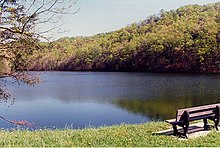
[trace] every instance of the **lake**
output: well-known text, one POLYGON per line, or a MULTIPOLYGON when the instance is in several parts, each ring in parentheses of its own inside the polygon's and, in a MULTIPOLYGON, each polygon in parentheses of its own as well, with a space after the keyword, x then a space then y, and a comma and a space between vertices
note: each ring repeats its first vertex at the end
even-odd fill
MULTIPOLYGON (((220 102, 220 74, 172 74, 144 73, 110 72, 40 72, 41 82, 33 87, 25 85, 16 85, 12 79, 7 78, 7 85, 10 92, 15 99, 14 101, 2 102, 0 105, 1 116, 14 120, 25 120, 34 124, 34 128, 63 128, 68 127, 76 129, 81 128, 105 126, 123 124, 137 124, 152 121, 162 121, 174 117, 177 109, 220 102)), ((0 119, 0 127, 5 128, 10 128, 14 126, 0 119)))

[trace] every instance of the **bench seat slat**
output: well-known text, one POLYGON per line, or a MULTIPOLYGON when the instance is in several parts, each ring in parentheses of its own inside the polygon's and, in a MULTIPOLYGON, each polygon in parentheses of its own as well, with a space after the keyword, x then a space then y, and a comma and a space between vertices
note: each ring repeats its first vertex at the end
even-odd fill
POLYGON ((204 115, 202 116, 198 116, 190 118, 189 121, 193 121, 197 120, 210 118, 214 118, 214 115, 204 115))
MULTIPOLYGON (((216 114, 212 111, 215 109, 211 110, 210 110, 202 112, 190 113, 189 112, 190 117, 192 117, 204 115, 207 115, 214 114, 212 115, 216 114)), ((182 114, 177 117, 179 118, 183 115, 182 114)))
POLYGON ((207 116, 212 116, 216 115, 212 112, 213 113, 205 113, 201 114, 203 113, 199 114, 192 114, 194 115, 191 114, 189 118, 192 119, 190 118, 194 118, 199 117, 206 116, 209 117, 207 116))

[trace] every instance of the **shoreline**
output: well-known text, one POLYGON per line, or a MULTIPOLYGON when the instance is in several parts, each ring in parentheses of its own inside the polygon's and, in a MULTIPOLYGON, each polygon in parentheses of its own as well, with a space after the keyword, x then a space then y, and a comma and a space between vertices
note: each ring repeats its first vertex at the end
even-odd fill
POLYGON ((127 73, 125 72, 132 73, 148 73, 155 74, 153 73, 158 74, 220 74, 220 70, 219 72, 161 72, 157 71, 159 72, 153 71, 110 71, 94 70, 73 70, 75 71, 67 70, 30 70, 26 71, 21 71, 24 72, 104 72, 102 73, 106 72, 106 73, 110 72, 114 73, 115 72, 119 72, 124 73, 122 72, 127 73))

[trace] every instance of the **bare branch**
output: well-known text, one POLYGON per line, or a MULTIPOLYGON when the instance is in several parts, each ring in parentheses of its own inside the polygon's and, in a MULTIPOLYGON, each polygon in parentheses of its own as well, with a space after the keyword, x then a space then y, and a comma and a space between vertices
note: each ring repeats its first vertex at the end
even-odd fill
POLYGON ((77 9, 77 10, 71 13, 69 12, 63 12, 51 10, 49 10, 49 12, 59 14, 75 14, 79 12, 80 10, 80 8, 77 9))
POLYGON ((18 125, 29 126, 30 127, 34 125, 24 120, 19 121, 11 120, 8 119, 2 116, 0 116, 1 120, 2 118, 3 120, 13 124, 18 125))
POLYGON ((30 15, 29 19, 25 22, 22 28, 22 31, 21 32, 23 33, 25 29, 27 24, 31 21, 32 17, 33 19, 35 15, 36 17, 37 12, 41 10, 44 6, 45 4, 45 0, 43 0, 43 2, 41 6, 37 9, 35 11, 32 15, 30 15))
POLYGON ((35 4, 36 0, 33 0, 33 1, 27 9, 26 13, 30 11, 30 10, 33 6, 35 4))
MULTIPOLYGON (((38 12, 35 13, 38 15, 39 15, 46 12, 51 10, 56 4, 58 1, 59 0, 55 0, 53 4, 52 2, 52 5, 48 8, 42 11, 38 12)), ((38 9, 38 11, 39 11, 39 10, 38 9)))
POLYGON ((55 14, 52 14, 50 17, 45 20, 40 21, 35 24, 42 24, 50 22, 55 16, 55 14))
POLYGON ((30 74, 27 74, 27 72, 14 72, 16 73, 12 73, 7 76, 9 76, 15 79, 18 83, 23 82, 29 85, 33 85, 40 82, 40 80, 38 76, 30 74))
POLYGON ((23 33, 19 30, 14 30, 10 28, 0 26, 0 29, 6 30, 12 33, 18 34, 22 34, 23 33))
POLYGON ((7 0, 4 0, 1 5, 0 7, 3 8, 3 7, 7 0))

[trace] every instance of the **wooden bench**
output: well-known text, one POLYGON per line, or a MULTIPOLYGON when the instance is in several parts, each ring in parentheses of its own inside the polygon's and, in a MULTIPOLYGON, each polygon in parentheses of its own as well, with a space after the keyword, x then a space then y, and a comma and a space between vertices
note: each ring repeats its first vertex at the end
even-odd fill
POLYGON ((208 124, 207 119, 214 121, 214 126, 218 131, 220 108, 220 103, 216 104, 214 104, 201 106, 188 108, 182 109, 177 110, 175 119, 166 120, 166 122, 170 123, 173 127, 174 135, 179 135, 188 138, 189 122, 197 120, 203 119, 204 125, 204 129, 208 129, 209 125, 208 124), (183 128, 183 133, 178 132, 177 126, 179 126, 183 128))

